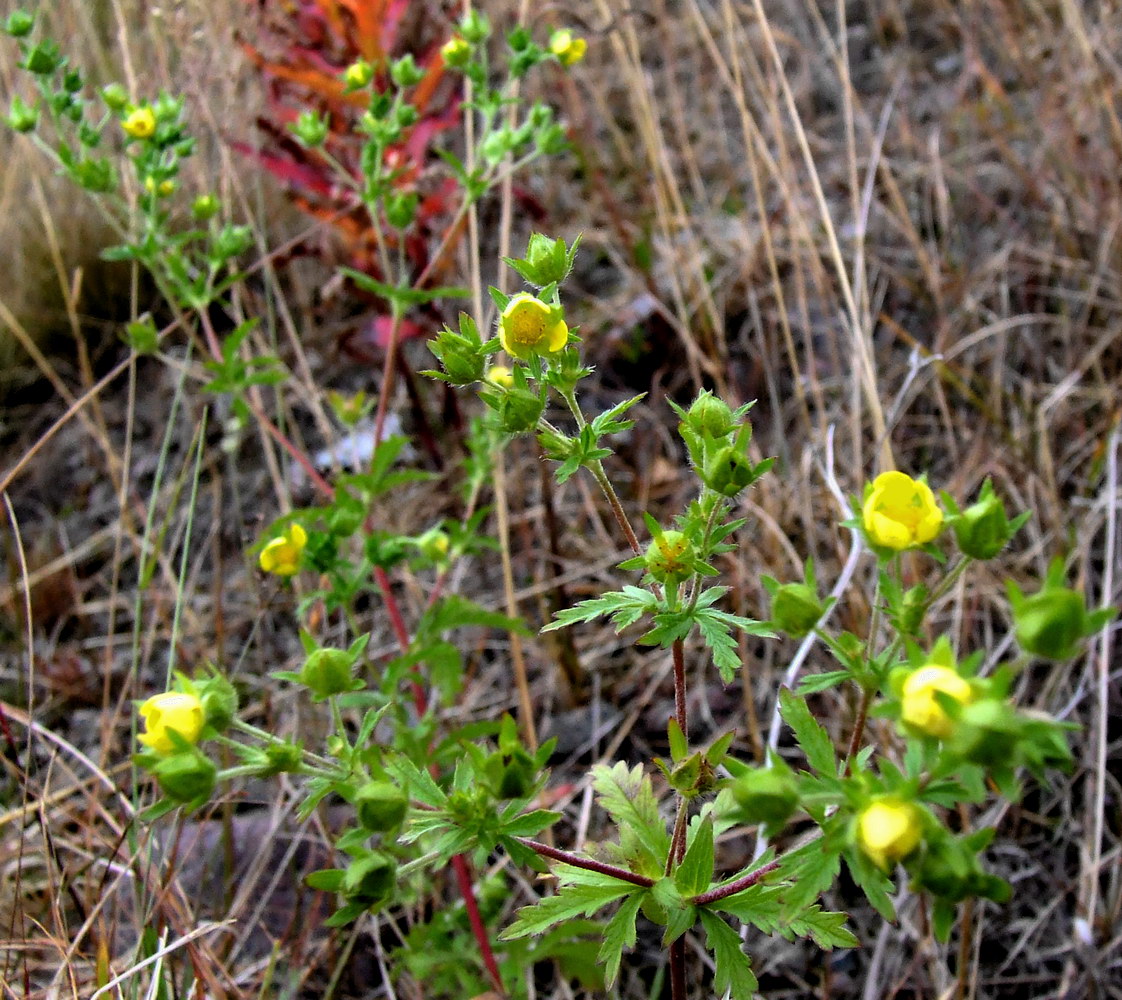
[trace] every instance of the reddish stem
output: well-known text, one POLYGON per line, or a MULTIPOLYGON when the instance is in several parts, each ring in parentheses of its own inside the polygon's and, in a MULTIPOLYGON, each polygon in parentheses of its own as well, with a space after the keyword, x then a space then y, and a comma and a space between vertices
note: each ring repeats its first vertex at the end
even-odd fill
POLYGON ((653 879, 620 867, 586 858, 528 838, 517 838, 519 842, 535 851, 539 855, 590 871, 616 878, 643 888, 648 888, 656 884, 653 879))
POLYGON ((688 737, 686 705, 686 683, 684 657, 684 645, 681 639, 673 642, 672 648, 674 675, 674 690, 676 719, 681 730, 683 737, 688 737))
POLYGON ((452 864, 465 905, 472 931, 479 946, 484 964, 500 996, 505 996, 505 991, 495 957, 490 945, 486 927, 481 915, 475 896, 471 877, 465 856, 461 854, 452 857, 452 864))
POLYGON ((780 862, 776 860, 768 863, 740 878, 696 896, 689 900, 692 905, 701 906, 727 898, 754 885, 767 875, 779 867, 780 862))

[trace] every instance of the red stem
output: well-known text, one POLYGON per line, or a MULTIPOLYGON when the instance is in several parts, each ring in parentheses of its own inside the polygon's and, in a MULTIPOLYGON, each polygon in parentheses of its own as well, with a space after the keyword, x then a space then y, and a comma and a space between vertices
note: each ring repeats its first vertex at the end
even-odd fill
POLYGON ((779 867, 780 862, 776 860, 764 865, 740 878, 721 886, 716 887, 689 900, 692 905, 701 906, 724 899, 754 885, 767 875, 779 867))
POLYGON ((674 673, 674 690, 676 718, 682 733, 683 737, 688 737, 686 706, 686 684, 684 658, 684 646, 682 640, 675 640, 672 646, 674 673))
POLYGON ((568 852, 528 838, 517 838, 519 842, 535 851, 539 855, 590 871, 616 878, 643 888, 649 888, 655 884, 654 880, 626 869, 568 852))
POLYGON ((472 931, 479 946, 484 964, 500 996, 506 996, 499 970, 475 896, 471 877, 465 856, 461 854, 452 857, 452 864, 465 905, 472 931))

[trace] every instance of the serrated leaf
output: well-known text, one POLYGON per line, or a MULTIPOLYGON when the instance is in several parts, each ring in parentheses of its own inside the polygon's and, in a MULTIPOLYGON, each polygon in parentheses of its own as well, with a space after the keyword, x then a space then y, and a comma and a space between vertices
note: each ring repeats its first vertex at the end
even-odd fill
POLYGON ((435 808, 441 808, 447 803, 447 797, 428 772, 418 768, 410 761, 402 756, 386 764, 389 773, 407 785, 411 796, 423 804, 435 808))
POLYGON ((782 892, 783 913, 787 919, 797 916, 816 901, 821 894, 834 883, 840 869, 840 850, 831 848, 831 840, 825 837, 818 837, 799 848, 784 855, 777 873, 778 877, 793 883, 782 892))
POLYGON ((837 775, 837 760, 833 744, 827 732, 813 717, 805 701, 795 695, 788 689, 784 688, 780 693, 780 709, 783 719, 791 728, 812 769, 819 774, 833 776, 837 775))
POLYGON ((714 990, 719 997, 727 991, 733 1000, 751 1000, 758 986, 749 958, 744 953, 739 935, 717 914, 702 909, 699 913, 706 935, 706 942, 715 959, 714 990))
POLYGON ((625 762, 618 762, 612 767, 598 766, 592 769, 592 783, 601 805, 610 815, 620 829, 621 847, 626 855, 635 856, 645 870, 661 871, 666 861, 670 844, 670 837, 660 813, 649 777, 644 774, 641 764, 629 770, 625 762))
POLYGON ((819 905, 813 905, 797 918, 790 921, 788 927, 793 934, 803 937, 810 937, 821 949, 830 950, 835 947, 857 947, 859 942, 852 932, 845 926, 847 914, 841 912, 823 911, 819 905))
POLYGON ((562 813, 540 809, 519 816, 504 825, 501 832, 505 835, 513 837, 535 837, 544 829, 555 823, 561 818, 562 813))
POLYGON ((893 887, 893 883, 862 851, 850 848, 844 852, 848 868, 855 881, 862 890, 870 903, 884 919, 891 922, 895 920, 895 911, 893 903, 888 893, 893 887))
POLYGON ((642 901, 642 894, 637 892, 628 896, 603 931, 603 942, 596 960, 603 966, 606 987, 611 988, 617 977, 623 949, 633 947, 636 940, 636 917, 642 901))
POLYGON ((796 695, 801 697, 827 690, 849 679, 852 674, 847 670, 836 670, 810 676, 802 680, 796 690, 796 695))
POLYGON ((632 587, 620 592, 609 592, 600 597, 584 601, 557 614, 554 621, 545 626, 542 631, 547 632, 571 625, 592 620, 603 615, 609 616, 618 632, 638 620, 643 614, 655 611, 659 605, 656 597, 651 593, 632 587))
POLYGON ((674 873, 675 883, 683 898, 695 896, 707 890, 712 880, 714 861, 714 839, 712 814, 708 814, 695 826, 693 837, 680 863, 674 873))
POLYGON ((513 940, 535 934, 540 934, 556 924, 575 916, 589 916, 615 900, 634 892, 636 886, 614 879, 612 885, 563 885, 554 896, 544 897, 537 902, 517 910, 514 922, 499 935, 502 940, 513 940))
POLYGON ((697 625, 705 643, 712 652, 714 662, 724 683, 728 684, 734 682, 741 665, 740 658, 736 640, 729 633, 727 626, 715 619, 710 611, 698 612, 696 619, 697 625))
POLYGON ((501 613, 489 610, 459 595, 448 595, 440 600, 427 611, 417 629, 418 634, 435 636, 459 627, 476 626, 497 628, 527 636, 529 631, 521 619, 509 617, 501 613))

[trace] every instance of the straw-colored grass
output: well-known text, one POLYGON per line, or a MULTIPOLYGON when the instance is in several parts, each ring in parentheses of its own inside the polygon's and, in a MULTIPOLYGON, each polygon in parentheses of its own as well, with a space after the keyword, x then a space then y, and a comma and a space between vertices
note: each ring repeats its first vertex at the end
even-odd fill
MULTIPOLYGON (((744 613, 764 617, 760 573, 791 580, 808 554, 829 587, 848 562, 841 498, 891 463, 967 500, 988 475, 1011 507, 1035 515, 999 563, 966 578, 938 608, 938 625, 962 651, 987 648, 989 670, 1009 648, 1004 578, 1030 583, 1060 554, 1093 604, 1119 604, 1118 461, 1122 360, 1122 19, 1115 5, 883 0, 857 5, 745 0, 595 2, 541 11, 548 24, 574 17, 591 42, 586 62, 547 88, 572 128, 573 154, 518 182, 511 215, 485 206, 483 282, 499 282, 495 252, 525 240, 529 207, 545 206, 537 229, 584 241, 568 301, 599 371, 598 396, 651 391, 609 469, 629 508, 670 516, 688 495, 665 395, 682 400, 704 384, 741 403, 754 398, 755 448, 781 462, 744 502, 749 524, 729 565, 744 613)), ((120 975, 106 996, 142 996, 153 975, 134 948, 141 927, 156 929, 155 960, 197 977, 201 996, 381 996, 385 949, 426 914, 408 912, 332 935, 319 931, 321 899, 301 888, 297 874, 317 865, 327 816, 296 830, 292 785, 254 786, 195 820, 137 828, 129 755, 131 701, 161 687, 168 668, 214 661, 237 678, 251 719, 312 741, 316 717, 267 678, 298 660, 292 596, 259 579, 246 552, 265 522, 311 496, 272 441, 250 429, 233 458, 217 446, 225 413, 204 409, 198 367, 175 345, 170 363, 127 364, 115 345, 117 323, 148 309, 131 275, 96 263, 106 234, 81 195, 50 175, 30 142, 1 136, 0 229, 9 280, 0 284, 0 325, 46 350, 33 363, 11 339, 0 340, 5 383, 26 388, 0 412, 2 549, 0 680, 0 997, 83 997, 120 975), (159 540, 152 583, 136 584, 146 537, 159 540)), ((1078 723, 1075 772, 972 819, 999 828, 991 864, 1015 885, 1010 905, 977 904, 949 947, 935 944, 920 902, 905 897, 897 926, 884 925, 844 882, 828 903, 851 910, 863 950, 823 955, 803 946, 748 940, 767 997, 1122 997, 1120 812, 1117 636, 1111 630, 1071 665, 1027 669, 1016 684, 1019 703, 1078 723)), ((183 91, 202 147, 188 184, 217 191, 272 249, 307 222, 278 211, 279 194, 223 141, 250 137, 260 89, 233 36, 253 32, 252 4, 43 3, 53 31, 99 80, 123 77, 134 92, 183 91)), ((672 693, 667 662, 592 628, 565 647, 539 637, 524 648, 539 731, 581 735, 555 770, 567 834, 596 836, 600 817, 587 811, 587 762, 659 755, 672 693)), ((536 449, 522 441, 511 449, 505 474, 518 610, 536 627, 559 599, 576 600, 617 580, 612 518, 580 480, 543 493, 536 449), (548 540, 547 508, 566 526, 556 547, 548 540)), ((240 297, 297 375, 272 407, 312 452, 332 443, 321 394, 328 388, 375 388, 380 374, 337 350, 355 307, 331 299, 330 270, 261 268, 240 297)), ((744 690, 694 683, 701 729, 737 728, 744 756, 768 739, 777 686, 796 647, 780 642, 746 646, 744 690)), ((518 711, 506 644, 478 647, 459 711, 466 720, 518 711)), ((396 528, 418 532, 456 505, 447 481, 438 479, 384 512, 396 528)), ((662 950, 650 934, 624 966, 620 995, 646 996, 662 950)), ((489 560, 458 581, 476 601, 504 608, 502 576, 489 560)), ((843 742, 856 706, 826 695, 815 707, 843 742)), ((838 623, 859 630, 870 607, 855 596, 839 608, 838 623)), ((375 656, 394 649, 386 623, 373 614, 375 656)), ((730 866, 751 853, 742 835, 720 846, 730 866)), ((576 995, 543 970, 537 996, 576 995)), ((0 45, 0 80, 11 93, 13 48, 0 45)), ((422 606, 421 585, 407 578, 401 591, 408 611, 422 606)), ((480 6, 508 25, 518 5, 498 0, 480 6)), ((871 594, 872 560, 856 565, 857 593, 871 594)), ((517 879, 507 915, 534 890, 517 879)), ((429 996, 406 975, 398 996, 429 996)), ((830 668, 816 648, 802 669, 830 668)))

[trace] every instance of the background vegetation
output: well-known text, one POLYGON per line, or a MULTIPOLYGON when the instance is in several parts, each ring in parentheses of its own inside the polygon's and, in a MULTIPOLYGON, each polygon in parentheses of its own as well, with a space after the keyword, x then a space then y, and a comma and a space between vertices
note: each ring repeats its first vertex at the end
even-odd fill
MULTIPOLYGON (((849 544, 831 482, 848 493, 890 462, 966 497, 989 475, 1011 508, 1035 513, 999 566, 968 577, 940 607, 940 627, 962 647, 1002 651, 1009 624, 1000 579, 1038 580, 1057 554, 1093 604, 1118 603, 1117 460, 1122 357, 1122 66, 1122 18, 1113 4, 883 1, 843 4, 599 0, 531 13, 589 38, 588 57, 571 73, 538 79, 565 119, 573 149, 481 209, 482 260, 522 247, 531 228, 583 241, 567 304, 598 370, 603 403, 648 390, 611 472, 630 510, 678 510, 687 488, 664 397, 684 402, 708 386, 738 405, 752 399, 756 446, 780 464, 743 502, 750 525, 729 557, 740 613, 765 618, 759 573, 792 579, 809 553, 828 587, 845 565, 849 544)), ((247 548, 279 513, 310 500, 310 485, 273 441, 251 429, 235 444, 197 391, 199 372, 178 344, 166 352, 178 365, 130 359, 117 334, 126 321, 161 306, 129 267, 97 260, 110 237, 82 194, 54 176, 29 141, 3 134, 0 185, 4 405, 0 412, 0 488, 4 501, 0 749, 0 975, 9 996, 89 996, 135 940, 129 885, 140 879, 160 898, 162 961, 190 964, 217 996, 381 996, 383 958, 405 933, 427 934, 433 968, 411 970, 455 993, 454 963, 472 961, 455 895, 435 884, 431 902, 380 935, 320 929, 317 895, 299 884, 324 837, 292 820, 291 789, 253 788, 154 841, 132 826, 131 700, 161 689, 170 651, 180 665, 214 661, 236 678, 250 717, 282 733, 315 724, 267 676, 302 659, 291 623, 295 597, 259 575, 247 548), (151 582, 136 583, 152 484, 158 484, 159 549, 151 582), (197 492, 191 488, 199 434, 205 433, 197 492)), ((1009 906, 977 905, 969 934, 939 947, 916 900, 902 901, 898 925, 885 925, 841 885, 832 908, 850 910, 862 950, 821 954, 798 944, 756 953, 761 989, 768 997, 1122 996, 1117 633, 1068 667, 1035 666, 1019 678, 1017 700, 1082 725, 1074 773, 981 821, 1000 827, 998 870, 1015 885, 1009 906)), ((376 316, 330 276, 354 249, 337 226, 299 210, 253 152, 272 92, 243 45, 264 46, 295 7, 263 2, 87 3, 42 3, 41 18, 98 80, 122 79, 132 92, 182 92, 201 147, 183 183, 216 190, 238 220, 253 226, 260 263, 239 293, 244 311, 267 318, 260 336, 295 375, 269 406, 308 451, 330 453, 343 435, 326 415, 325 390, 378 392, 382 360, 376 316)), ((525 642, 537 728, 562 738, 551 785, 575 842, 596 836, 588 763, 662 755, 672 690, 668 658, 588 628, 525 642)), ((507 479, 518 608, 535 632, 557 608, 612 584, 623 551, 607 510, 578 477, 554 492, 528 439, 509 451, 507 479), (557 536, 555 518, 583 528, 557 536)), ((735 726, 744 755, 760 750, 794 643, 746 643, 742 685, 704 689, 697 708, 715 733, 735 726)), ((421 383, 391 403, 423 468, 451 470, 469 405, 421 383)), ((458 710, 466 720, 518 711, 505 640, 479 639, 458 710)), ((378 514, 393 528, 412 532, 458 505, 453 478, 436 478, 378 514)), ((504 608, 497 559, 466 566, 449 584, 494 609, 504 608)), ((399 36, 405 48, 460 6, 416 3, 399 36)), ((643 962, 643 939, 619 992, 647 996, 657 969, 643 962)), ((821 706, 843 741, 856 707, 841 698, 821 706)), ((527 14, 512 0, 479 4, 501 26, 527 14)), ((862 621, 871 609, 852 599, 837 611, 842 627, 862 621)), ((0 49, 4 95, 17 88, 11 46, 0 49)), ((406 344, 406 368, 430 367, 421 339, 406 344)), ((747 838, 721 842, 731 866, 751 852, 747 838)), ((465 250, 446 275, 448 284, 471 283, 465 250)), ((406 574, 399 596, 419 607, 424 594, 406 574)), ((395 645, 386 625, 369 648, 382 656, 395 645)), ((804 670, 825 670, 826 653, 812 649, 804 670)), ((492 898, 495 913, 522 901, 492 898)))

